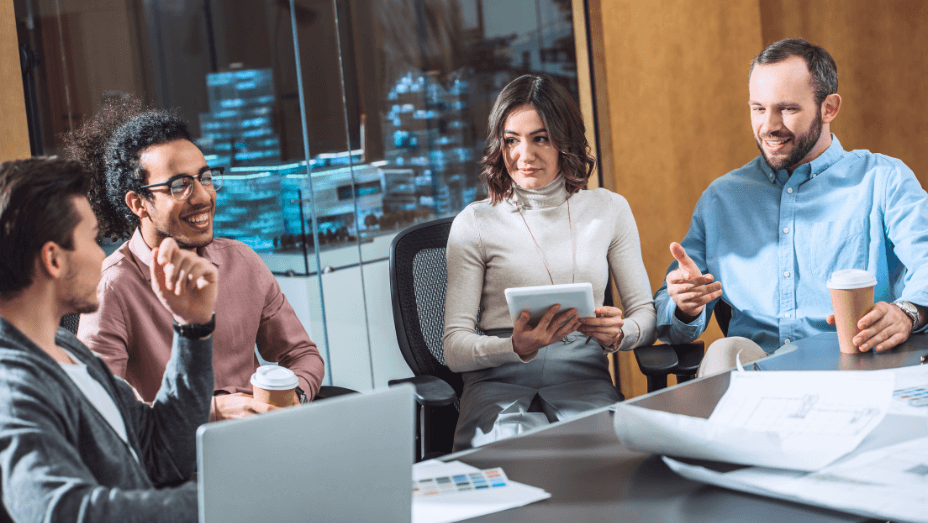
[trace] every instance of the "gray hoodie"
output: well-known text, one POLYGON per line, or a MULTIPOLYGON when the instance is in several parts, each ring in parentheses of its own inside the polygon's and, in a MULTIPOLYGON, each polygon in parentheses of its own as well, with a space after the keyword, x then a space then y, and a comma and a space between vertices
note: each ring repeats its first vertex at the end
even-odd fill
POLYGON ((174 336, 172 354, 165 371, 160 390, 151 406, 137 401, 130 386, 118 378, 69 331, 59 328, 55 343, 69 351, 109 393, 124 419, 129 443, 139 458, 138 462, 123 441, 57 363, 10 323, 0 318, 0 521, 89 522, 197 522, 197 484, 187 481, 196 469, 196 429, 208 420, 214 380, 212 365, 212 338, 200 341, 174 336))

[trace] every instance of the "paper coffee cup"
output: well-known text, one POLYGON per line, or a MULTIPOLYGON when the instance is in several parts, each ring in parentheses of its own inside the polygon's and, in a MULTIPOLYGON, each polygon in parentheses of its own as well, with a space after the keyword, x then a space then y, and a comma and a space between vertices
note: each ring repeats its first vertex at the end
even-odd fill
POLYGON ((867 271, 858 269, 836 270, 827 282, 827 286, 830 291, 841 353, 855 354, 860 352, 859 348, 853 344, 853 339, 858 333, 857 322, 874 307, 874 288, 877 282, 876 278, 867 271))
POLYGON ((295 389, 299 383, 295 373, 288 368, 272 365, 261 365, 252 376, 250 381, 253 387, 253 397, 257 400, 278 407, 287 407, 296 404, 296 393, 295 389))

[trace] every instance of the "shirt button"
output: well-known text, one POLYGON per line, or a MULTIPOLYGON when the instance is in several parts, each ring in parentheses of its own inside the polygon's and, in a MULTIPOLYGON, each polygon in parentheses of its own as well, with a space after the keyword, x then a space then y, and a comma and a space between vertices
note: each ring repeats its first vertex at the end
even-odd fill
POLYGON ((789 344, 791 341, 791 340, 787 338, 786 340, 785 338, 785 344, 789 344))
POLYGON ((790 228, 785 228, 784 227, 783 232, 788 234, 790 230, 788 229, 790 228))
POLYGON ((793 191, 793 189, 792 188, 788 188, 787 191, 787 192, 791 194, 793 191))
POLYGON ((790 318, 791 317, 791 313, 787 312, 786 314, 785 312, 785 317, 788 318, 790 318))
POLYGON ((784 273, 784 277, 790 277, 790 273, 789 271, 785 271, 784 273))

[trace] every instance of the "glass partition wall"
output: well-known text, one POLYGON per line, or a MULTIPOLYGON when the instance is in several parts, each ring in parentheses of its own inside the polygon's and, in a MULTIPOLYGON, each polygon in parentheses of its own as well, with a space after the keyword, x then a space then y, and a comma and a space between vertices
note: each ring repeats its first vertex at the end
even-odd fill
POLYGON ((544 72, 559 78, 575 95, 579 91, 570 0, 14 0, 24 73, 33 154, 59 154, 62 133, 78 126, 109 97, 134 97, 156 107, 174 110, 187 121, 210 165, 227 167, 217 202, 215 235, 245 242, 260 255, 274 274, 326 361, 326 383, 364 390, 410 374, 399 352, 394 329, 388 277, 389 244, 398 231, 415 223, 456 214, 467 204, 487 195, 478 177, 489 111, 498 92, 509 80, 528 72, 544 72))

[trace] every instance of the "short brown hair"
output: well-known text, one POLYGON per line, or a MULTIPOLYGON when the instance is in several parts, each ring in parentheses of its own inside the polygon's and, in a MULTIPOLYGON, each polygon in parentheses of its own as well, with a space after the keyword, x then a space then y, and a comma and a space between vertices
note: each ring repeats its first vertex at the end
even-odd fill
POLYGON ((80 163, 53 158, 31 158, 0 163, 0 275, 0 298, 9 299, 33 283, 34 261, 45 244, 50 241, 68 250, 73 249, 73 232, 80 218, 71 200, 71 196, 85 196, 87 187, 87 176, 80 163))
POLYGON ((512 195, 513 189, 512 180, 505 166, 503 155, 504 125, 511 110, 522 105, 530 105, 538 112, 552 141, 558 146, 561 171, 565 178, 567 190, 571 195, 586 186, 595 166, 595 159, 591 156, 580 109, 565 87, 548 75, 540 74, 528 74, 513 80, 500 93, 490 114, 488 125, 488 135, 482 161, 483 171, 481 177, 486 182, 491 199, 494 204, 512 195))
POLYGON ((829 53, 823 48, 800 38, 792 38, 778 41, 769 45, 758 55, 752 61, 749 78, 756 64, 773 64, 781 62, 793 56, 799 56, 803 58, 811 75, 811 83, 813 90, 816 104, 821 105, 828 95, 837 93, 838 87, 838 76, 836 63, 829 53))

